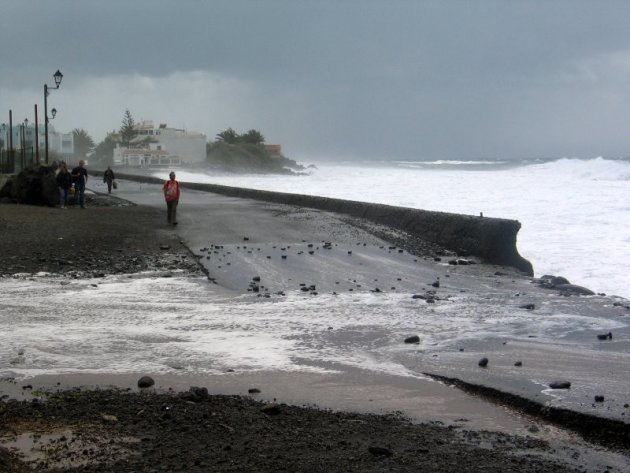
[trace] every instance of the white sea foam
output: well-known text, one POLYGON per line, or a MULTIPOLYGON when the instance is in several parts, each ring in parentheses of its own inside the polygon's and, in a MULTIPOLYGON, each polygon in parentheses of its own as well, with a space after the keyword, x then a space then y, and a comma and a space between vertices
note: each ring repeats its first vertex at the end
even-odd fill
POLYGON ((422 376, 409 361, 422 355, 457 351, 459 347, 489 339, 527 340, 533 335, 539 343, 553 342, 554 346, 583 346, 596 342, 593 331, 612 330, 621 337, 629 324, 618 318, 597 318, 567 313, 547 314, 543 303, 536 313, 506 307, 498 297, 495 305, 486 304, 482 315, 476 308, 481 301, 472 293, 460 294, 434 305, 410 298, 412 294, 359 292, 336 295, 324 294, 314 297, 297 292, 268 299, 248 295, 226 296, 202 279, 153 277, 146 274, 137 278, 116 277, 87 281, 68 281, 53 277, 1 278, 0 286, 0 376, 26 377, 44 373, 98 372, 115 373, 144 372, 161 373, 220 374, 231 368, 242 372, 264 370, 321 372, 335 371, 345 366, 404 376, 422 376), (419 344, 407 345, 401 341, 411 334, 421 334, 419 344))
POLYGON ((518 247, 521 254, 532 262, 537 275, 550 274, 566 276, 572 283, 585 286, 595 291, 630 297, 630 274, 627 270, 630 261, 630 160, 592 159, 562 159, 553 161, 501 162, 491 161, 465 162, 459 161, 346 164, 342 165, 322 164, 302 176, 246 175, 208 175, 179 171, 180 180, 322 196, 457 213, 515 219, 523 224, 518 239, 518 247))

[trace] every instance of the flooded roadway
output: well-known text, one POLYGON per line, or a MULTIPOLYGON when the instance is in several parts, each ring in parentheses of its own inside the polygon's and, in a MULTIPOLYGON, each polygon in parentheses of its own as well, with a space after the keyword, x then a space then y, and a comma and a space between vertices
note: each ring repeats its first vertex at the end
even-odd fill
MULTIPOLYGON (((70 280, 50 275, 18 275, 0 280, 0 373, 4 379, 81 382, 113 378, 135 380, 138 373, 152 373, 161 386, 207 385, 212 392, 241 393, 253 386, 261 386, 264 396, 289 402, 312 403, 325 407, 385 412, 399 409, 416 418, 527 434, 533 421, 429 379, 424 373, 438 374, 515 393, 543 403, 625 421, 630 369, 630 313, 606 297, 562 297, 533 285, 531 280, 505 269, 481 265, 460 266, 418 258, 342 221, 334 214, 186 191, 178 212, 177 233, 204 266, 209 278, 193 278, 177 273, 147 273, 86 280, 70 280), (551 390, 550 381, 571 380, 571 390, 551 390), (613 332, 613 340, 599 341, 596 334, 613 332), (490 359, 487 369, 477 366, 481 356, 490 359), (419 336, 419 343, 403 343, 411 335, 419 336), (593 403, 594 395, 604 395, 604 402, 593 403), (522 309, 524 304, 534 304, 535 310, 522 309)), ((122 181, 117 195, 140 204, 163 206, 160 187, 122 181)), ((540 428, 540 435, 551 432, 547 426, 540 428)))

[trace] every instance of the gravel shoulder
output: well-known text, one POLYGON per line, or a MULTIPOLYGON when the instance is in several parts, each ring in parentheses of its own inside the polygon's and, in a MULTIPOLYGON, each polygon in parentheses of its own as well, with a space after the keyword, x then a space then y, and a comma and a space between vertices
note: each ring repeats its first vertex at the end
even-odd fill
POLYGON ((107 274, 126 273, 160 269, 178 269, 190 272, 199 272, 197 262, 173 231, 165 225, 163 212, 155 208, 139 206, 115 197, 98 194, 86 195, 86 209, 71 206, 65 209, 46 207, 9 204, 0 205, 0 233, 2 240, 0 247, 0 275, 5 276, 20 273, 51 272, 77 278, 94 277, 107 274))

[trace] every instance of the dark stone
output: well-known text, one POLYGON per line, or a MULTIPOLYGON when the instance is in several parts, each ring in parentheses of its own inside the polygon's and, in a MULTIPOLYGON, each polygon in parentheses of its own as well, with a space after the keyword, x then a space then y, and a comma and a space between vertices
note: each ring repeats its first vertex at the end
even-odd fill
POLYGON ((540 286, 543 287, 553 289, 560 285, 567 284, 571 284, 566 278, 558 276, 548 275, 542 275, 538 282, 540 286))
POLYGON ((149 376, 144 376, 139 379, 137 384, 139 388, 147 388, 153 386, 155 383, 153 379, 149 376))
POLYGON ((555 289, 559 290, 560 294, 567 295, 595 295, 595 293, 589 289, 581 286, 570 284, 561 284, 555 286, 555 289))
POLYGON ((595 395, 594 397, 594 401, 598 403, 600 403, 604 402, 605 398, 603 395, 595 395))
POLYGON ((570 284, 569 280, 561 276, 556 276, 558 277, 552 277, 551 281, 554 286, 556 286, 566 284, 570 284))
POLYGON ((251 279, 256 282, 260 282, 261 279, 260 276, 255 276, 251 279))
POLYGON ((549 289, 554 289, 559 290, 560 294, 568 296, 573 295, 594 295, 595 293, 587 288, 569 283, 569 282, 566 278, 549 275, 544 275, 538 280, 539 286, 549 289))
POLYGON ((419 336, 415 335, 413 336, 411 336, 404 339, 404 343, 410 344, 415 343, 419 343, 420 341, 420 340, 419 336))
POLYGON ((550 389, 568 389, 571 387, 571 383, 567 381, 554 381, 549 384, 550 389))
POLYGON ((384 447, 376 446, 371 446, 367 448, 369 449, 368 450, 372 455, 381 456, 386 456, 388 457, 393 455, 393 452, 389 449, 384 447))
POLYGON ((489 361, 488 358, 484 357, 483 358, 479 360, 478 365, 481 367, 487 367, 489 361))
POLYGON ((280 406, 278 404, 272 403, 266 405, 261 408, 261 412, 268 415, 276 415, 280 414, 281 410, 280 406))
POLYGON ((197 402, 201 402, 201 401, 209 398, 209 394, 207 388, 203 387, 199 387, 191 386, 188 392, 182 393, 181 392, 180 397, 188 401, 197 402))
POLYGON ((261 390, 257 388, 250 388, 249 390, 248 388, 248 393, 251 394, 256 394, 261 393, 261 390))

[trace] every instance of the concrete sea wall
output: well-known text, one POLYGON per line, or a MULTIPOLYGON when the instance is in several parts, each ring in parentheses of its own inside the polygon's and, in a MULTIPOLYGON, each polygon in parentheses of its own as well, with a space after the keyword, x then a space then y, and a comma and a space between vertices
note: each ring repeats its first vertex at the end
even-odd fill
MULTIPOLYGON (((210 184, 180 182, 182 188, 215 193, 223 195, 297 206, 339 213, 361 218, 398 229, 461 254, 477 256, 490 263, 514 267, 533 277, 533 267, 529 261, 520 256, 516 247, 517 234, 521 226, 517 220, 490 218, 424 210, 370 203, 306 195, 267 191, 210 184)), ((117 178, 150 183, 163 183, 161 179, 148 176, 140 176, 117 173, 117 178)))

